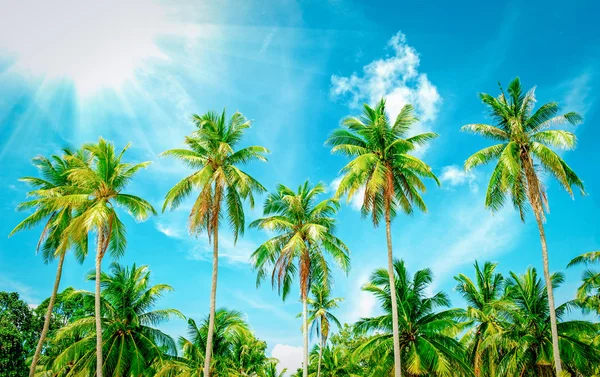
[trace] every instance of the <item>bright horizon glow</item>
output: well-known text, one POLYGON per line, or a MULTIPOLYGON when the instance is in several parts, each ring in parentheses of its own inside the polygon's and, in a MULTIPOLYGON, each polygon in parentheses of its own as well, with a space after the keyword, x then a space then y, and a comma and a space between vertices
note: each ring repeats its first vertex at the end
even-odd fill
POLYGON ((0 25, 0 49, 14 58, 14 63, 10 69, 24 75, 45 79, 72 80, 79 95, 90 95, 102 89, 119 89, 123 83, 134 78, 142 63, 151 59, 169 59, 156 45, 157 37, 165 35, 185 37, 197 35, 200 29, 198 25, 184 24, 177 22, 169 8, 155 2, 130 1, 122 2, 112 0, 101 2, 64 0, 43 2, 29 1, 11 2, 0 0, 3 11, 3 21, 0 25))

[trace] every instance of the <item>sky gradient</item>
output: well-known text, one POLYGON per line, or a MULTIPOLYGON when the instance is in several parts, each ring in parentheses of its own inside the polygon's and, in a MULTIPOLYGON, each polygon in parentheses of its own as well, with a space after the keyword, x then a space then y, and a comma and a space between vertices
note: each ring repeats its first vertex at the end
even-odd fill
MULTIPOLYGON (((6 238, 25 214, 14 211, 28 189, 17 178, 35 173, 30 158, 60 152, 60 148, 97 140, 100 135, 115 142, 117 147, 133 142, 127 158, 131 161, 154 161, 150 167, 138 175, 128 189, 161 208, 165 192, 189 171, 171 160, 157 158, 160 151, 181 146, 184 136, 192 132, 191 114, 226 108, 229 113, 239 110, 254 123, 242 145, 263 145, 271 150, 268 164, 252 163, 246 169, 271 191, 278 182, 294 188, 306 179, 327 184, 331 196, 346 158, 332 155, 323 142, 344 116, 358 114, 362 105, 385 97, 392 117, 406 103, 413 103, 421 121, 415 130, 439 132, 440 138, 418 153, 442 179, 441 189, 430 184, 424 197, 430 212, 398 216, 393 224, 394 254, 406 261, 410 271, 430 266, 435 274, 434 289, 449 292, 455 307, 464 303, 453 290, 457 272, 471 274, 474 260, 499 262, 499 271, 523 273, 529 265, 541 269, 539 238, 532 215, 524 225, 511 207, 492 215, 482 206, 490 167, 466 173, 461 170, 465 158, 490 142, 458 131, 463 124, 489 121, 477 93, 498 94, 498 81, 505 85, 518 75, 527 89, 536 85, 538 102, 559 101, 565 110, 581 112, 584 124, 567 128, 578 135, 578 149, 561 154, 584 181, 588 195, 571 199, 556 183, 545 176, 551 211, 546 220, 551 270, 567 272, 566 282, 555 292, 558 304, 574 297, 581 270, 564 267, 577 254, 600 249, 598 150, 600 116, 597 110, 600 58, 600 35, 597 30, 598 5, 591 1, 478 2, 413 1, 390 5, 385 2, 323 1, 271 1, 179 2, 19 2, 0 1, 0 194, 2 213, 0 236, 0 290, 17 291, 30 304, 37 304, 50 294, 56 265, 45 265, 35 251, 39 228, 6 238)), ((168 283, 176 289, 161 301, 159 306, 176 308, 197 320, 208 312, 212 252, 205 236, 192 238, 185 231, 189 200, 179 209, 138 224, 126 216, 129 248, 120 263, 149 264, 154 283, 168 283)), ((248 230, 235 246, 230 232, 224 230, 222 236, 217 306, 242 310, 259 338, 268 342, 269 352, 282 360, 282 366, 298 367, 301 353, 300 304, 293 294, 284 304, 268 284, 257 289, 247 256, 269 236, 262 231, 248 230)), ((346 298, 336 315, 348 322, 376 313, 376 301, 359 289, 373 270, 386 265, 384 228, 374 229, 368 220, 361 220, 356 200, 341 209, 337 234, 352 249, 352 269, 347 277, 336 271, 333 295, 346 298)), ((61 287, 94 288, 83 276, 94 267, 91 255, 81 266, 71 256, 66 260, 61 287)), ((185 321, 172 321, 162 327, 173 336, 184 334, 185 321)), ((248 223, 261 215, 261 205, 247 211, 248 223)))

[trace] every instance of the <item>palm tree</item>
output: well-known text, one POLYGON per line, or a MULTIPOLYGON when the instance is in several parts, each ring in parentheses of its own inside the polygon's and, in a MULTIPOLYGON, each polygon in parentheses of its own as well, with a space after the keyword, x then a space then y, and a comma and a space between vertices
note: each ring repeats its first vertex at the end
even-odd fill
POLYGON ((363 318, 356 323, 356 332, 375 334, 368 338, 355 352, 360 356, 377 360, 375 369, 371 371, 373 376, 390 375, 396 363, 390 363, 393 338, 392 297, 396 296, 399 316, 398 323, 401 353, 404 363, 404 370, 407 375, 470 376, 472 372, 461 344, 454 337, 465 327, 457 320, 465 315, 463 309, 448 309, 436 312, 437 308, 449 307, 450 303, 447 295, 441 291, 431 296, 426 294, 433 280, 432 272, 428 269, 418 270, 412 278, 407 271, 403 261, 397 259, 394 263, 395 281, 395 295, 391 294, 390 286, 386 269, 378 269, 370 276, 370 282, 364 286, 363 290, 374 294, 380 302, 384 314, 376 317, 363 318))
POLYGON ((138 221, 143 221, 156 212, 150 203, 139 197, 123 192, 132 178, 138 171, 147 167, 151 162, 145 162, 137 164, 123 163, 122 159, 130 144, 126 145, 120 152, 116 152, 113 144, 100 137, 98 143, 84 145, 83 149, 87 151, 92 157, 91 163, 87 164, 76 156, 67 156, 67 161, 74 166, 69 171, 68 179, 77 187, 77 192, 68 194, 53 198, 54 205, 57 209, 65 207, 73 208, 80 214, 69 223, 65 230, 66 235, 61 242, 62 245, 72 239, 76 242, 83 242, 89 233, 95 231, 97 239, 95 268, 96 272, 95 303, 96 333, 96 377, 102 377, 102 325, 100 293, 101 283, 101 261, 108 250, 114 258, 124 254, 126 247, 126 230, 116 211, 117 206, 124 209, 138 221))
MULTIPOLYGON (((349 200, 364 187, 364 194, 361 212, 364 217, 370 216, 375 227, 384 217, 386 226, 389 282, 394 292, 393 254, 392 249, 391 222, 399 210, 411 215, 415 208, 426 212, 426 206, 419 192, 424 192, 426 188, 421 178, 432 178, 439 184, 430 167, 419 159, 409 154, 418 146, 423 146, 439 135, 432 133, 425 133, 407 137, 412 125, 418 121, 410 104, 403 107, 392 125, 386 113, 385 100, 382 99, 374 109, 364 104, 363 116, 359 117, 347 117, 342 123, 342 128, 334 131, 326 143, 332 146, 332 152, 344 154, 354 159, 342 169, 343 176, 336 193, 336 198, 347 194, 349 200)), ((395 295, 392 299, 395 377, 401 377, 400 344, 398 333, 398 315, 395 295)))
POLYGON ((475 324, 464 335, 462 339, 466 344, 476 377, 483 375, 492 377, 496 376, 495 361, 498 356, 498 349, 495 348, 484 350, 481 345, 486 338, 502 330, 502 311, 507 309, 510 304, 503 296, 504 278, 500 273, 495 273, 497 263, 485 262, 482 269, 476 260, 475 265, 475 282, 462 273, 454 278, 458 282, 456 289, 468 303, 466 315, 475 324))
MULTIPOLYGON (((534 268, 529 268, 525 274, 519 276, 511 272, 511 276, 507 282, 507 296, 516 306, 516 310, 510 310, 506 312, 508 320, 502 331, 491 335, 484 341, 483 348, 502 348, 504 352, 498 364, 498 375, 531 377, 536 376, 556 376, 552 367, 553 359, 551 329, 549 319, 550 310, 547 291, 534 268)), ((600 363, 600 351, 591 344, 594 335, 597 331, 596 325, 583 320, 561 321, 561 317, 566 313, 567 305, 562 305, 555 309, 559 320, 558 327, 558 339, 560 346, 562 362, 566 370, 572 375, 592 376, 594 367, 600 363)), ((555 273, 551 277, 552 284, 556 287, 564 280, 563 275, 555 273)))
POLYGON ((188 225, 191 234, 198 234, 205 231, 213 245, 213 260, 209 329, 205 353, 204 376, 209 377, 210 363, 213 348, 213 340, 218 269, 218 241, 219 221, 222 215, 221 207, 224 201, 227 219, 234 234, 235 242, 244 233, 245 223, 243 200, 248 200, 252 208, 254 204, 253 193, 267 191, 261 184, 238 167, 254 160, 266 161, 264 154, 268 153, 267 149, 257 145, 235 150, 246 129, 250 127, 250 123, 241 113, 236 112, 227 120, 224 110, 221 115, 211 112, 201 115, 193 115, 192 119, 198 129, 190 136, 185 138, 186 149, 173 149, 163 152, 160 156, 172 156, 196 171, 175 185, 166 195, 163 210, 177 208, 196 187, 200 192, 190 212, 188 225))
POLYGON ((333 347, 328 345, 322 347, 318 346, 318 353, 316 349, 311 354, 312 364, 318 363, 319 366, 316 374, 311 374, 311 376, 318 376, 320 372, 325 377, 358 377, 358 375, 352 373, 353 364, 351 361, 349 353, 344 349, 340 347, 333 347), (321 361, 322 363, 322 371, 320 365, 321 361))
MULTIPOLYGON (((103 367, 104 372, 109 376, 138 376, 145 375, 152 365, 163 358, 165 352, 171 355, 176 355, 176 345, 172 338, 154 327, 171 318, 185 318, 179 311, 172 309, 152 309, 165 292, 173 291, 167 284, 150 285, 150 272, 147 266, 136 266, 126 267, 113 263, 110 267, 110 274, 102 273, 100 277, 102 315, 101 320, 104 326, 103 349, 105 357, 103 367)), ((92 375, 95 367, 95 354, 93 345, 95 340, 95 318, 92 316, 79 319, 59 330, 55 341, 77 340, 72 342, 57 356, 52 365, 55 372, 63 372, 65 376, 92 375)), ((77 292, 90 300, 95 295, 90 292, 77 292)), ((90 273, 88 280, 96 280, 96 273, 90 273)))
POLYGON ((264 369, 264 371, 262 377, 283 377, 285 376, 287 372, 287 368, 283 368, 279 373, 277 370, 277 364, 280 361, 274 358, 270 358, 266 363, 264 369))
POLYGON ((296 192, 283 185, 278 185, 276 191, 268 195, 263 210, 265 217, 252 222, 249 226, 275 232, 276 236, 262 244, 252 255, 251 260, 254 267, 257 271, 257 284, 260 284, 271 270, 271 282, 273 287, 277 286, 284 301, 289 293, 295 274, 299 274, 300 286, 300 295, 303 307, 303 334, 304 338, 303 377, 308 376, 308 290, 313 278, 327 279, 329 269, 324 253, 329 255, 338 266, 346 273, 349 269, 350 265, 348 248, 342 241, 333 235, 335 220, 334 216, 340 207, 336 199, 326 199, 318 203, 316 198, 326 190, 321 182, 312 187, 307 180, 296 192))
POLYGON ((332 323, 338 326, 338 330, 342 327, 340 321, 330 312, 339 306, 337 305, 345 299, 341 298, 330 298, 330 289, 324 284, 314 283, 311 288, 312 297, 309 297, 307 301, 309 306, 308 313, 309 317, 308 322, 311 327, 311 332, 316 332, 316 336, 320 336, 319 355, 317 366, 317 377, 320 377, 321 373, 322 350, 324 349, 328 339, 332 323))
POLYGON ((490 179, 484 205, 494 211, 499 210, 505 202, 506 196, 510 196, 513 205, 519 212, 524 222, 527 203, 532 207, 537 223, 541 240, 544 274, 548 293, 556 374, 560 375, 562 370, 561 366, 554 299, 548 263, 548 254, 544 230, 545 212, 544 207, 547 203, 546 192, 538 175, 539 171, 545 171, 554 176, 572 197, 572 186, 578 186, 583 194, 583 183, 575 173, 558 154, 550 148, 574 149, 576 142, 575 135, 567 131, 548 128, 556 124, 579 124, 583 118, 573 111, 558 116, 560 109, 557 103, 551 102, 542 105, 534 113, 535 97, 535 88, 524 94, 518 77, 508 85, 508 98, 501 87, 501 94, 496 98, 488 94, 481 94, 480 98, 489 108, 494 125, 480 124, 463 125, 462 130, 479 134, 487 138, 499 141, 501 143, 480 150, 466 160, 464 169, 469 170, 493 160, 498 160, 490 179), (537 172, 535 161, 538 161, 537 172))
MULTIPOLYGON (((234 353, 235 346, 240 340, 251 336, 250 328, 244 319, 244 315, 238 311, 222 308, 215 311, 214 332, 213 342, 214 346, 213 352, 214 356, 211 360, 210 375, 215 376, 227 376, 236 372, 233 363, 239 356, 234 353)), ((204 376, 205 351, 210 325, 210 314, 198 326, 192 318, 188 319, 188 338, 180 337, 178 343, 183 353, 182 357, 165 361, 157 373, 157 377, 171 376, 186 377, 204 376)))
MULTIPOLYGON (((31 228, 41 223, 45 222, 37 247, 37 252, 41 249, 44 262, 48 263, 58 256, 57 270, 53 288, 44 318, 43 328, 30 366, 29 376, 33 377, 49 330, 54 306, 60 283, 65 256, 69 249, 73 249, 77 259, 82 262, 87 254, 87 237, 76 243, 65 243, 60 247, 64 231, 76 214, 70 207, 66 206, 55 208, 49 198, 60 196, 76 192, 77 188, 73 186, 68 177, 71 166, 67 160, 58 155, 54 155, 49 158, 37 157, 32 160, 41 177, 26 177, 19 179, 29 184, 34 189, 27 195, 33 199, 20 204, 17 209, 21 210, 35 208, 34 212, 17 225, 9 235, 9 237, 19 231, 31 228)), ((89 156, 82 150, 75 152, 65 148, 64 152, 65 156, 76 156, 85 163, 89 163, 89 156)))
MULTIPOLYGON (((597 315, 600 315, 600 272, 589 269, 586 269, 583 273, 582 280, 584 281, 577 291, 577 304, 587 311, 590 310, 595 311, 597 315)), ((577 265, 587 265, 596 262, 600 262, 600 251, 596 251, 583 254, 573 259, 567 266, 570 267, 577 265)))

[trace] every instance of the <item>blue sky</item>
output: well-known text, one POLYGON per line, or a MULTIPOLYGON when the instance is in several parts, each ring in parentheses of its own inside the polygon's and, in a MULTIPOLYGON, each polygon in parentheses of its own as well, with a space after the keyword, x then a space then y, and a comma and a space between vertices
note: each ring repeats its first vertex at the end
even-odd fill
MULTIPOLYGON (((51 4, 1 2, 3 11, 0 17, 0 162, 1 234, 7 235, 25 214, 14 211, 28 189, 17 178, 35 173, 29 159, 104 136, 120 146, 133 141, 128 157, 134 161, 154 160, 150 168, 140 174, 129 188, 160 207, 165 192, 188 171, 171 161, 156 158, 162 150, 180 146, 184 136, 192 131, 189 115, 214 110, 241 111, 254 122, 244 142, 270 148, 269 164, 252 164, 247 169, 270 190, 279 182, 295 187, 306 179, 324 182, 333 190, 345 158, 331 155, 323 142, 344 116, 358 113, 360 104, 386 97, 391 114, 408 101, 414 104, 422 121, 417 130, 433 130, 442 136, 427 149, 418 152, 442 179, 442 189, 431 185, 425 197, 430 213, 398 217, 393 225, 394 254, 406 260, 410 270, 431 266, 436 276, 435 288, 449 292, 456 306, 464 304, 453 291, 456 272, 471 272, 474 259, 498 261, 501 272, 522 272, 529 266, 542 267, 536 223, 521 224, 511 207, 492 216, 482 205, 489 168, 482 168, 466 175, 459 167, 472 152, 490 143, 458 131, 463 124, 486 120, 486 112, 476 93, 497 93, 497 81, 505 85, 518 74, 527 88, 536 85, 539 103, 555 100, 585 116, 585 123, 572 129, 579 138, 578 150, 562 154, 584 181, 589 195, 572 199, 547 178, 551 210, 547 225, 551 269, 564 271, 571 257, 600 248, 598 153, 595 144, 600 138, 598 104, 600 37, 595 24, 598 5, 590 1, 553 2, 460 2, 426 1, 401 3, 337 1, 230 1, 217 6, 214 2, 112 3, 58 1, 51 4)), ((196 319, 207 314, 211 267, 207 240, 186 235, 186 205, 141 224, 127 219, 129 247, 122 263, 150 264, 155 283, 169 283, 176 289, 160 302, 196 319)), ((255 289, 255 276, 247 262, 248 256, 268 235, 251 229, 235 246, 229 232, 223 232, 217 305, 245 311, 253 328, 285 366, 298 366, 301 342, 298 303, 293 296, 284 304, 268 285, 255 289)), ((384 229, 373 229, 350 202, 340 211, 338 234, 351 248, 353 269, 348 276, 336 273, 335 295, 346 297, 337 314, 346 322, 377 312, 376 303, 359 289, 373 269, 386 266, 384 229)), ((33 305, 48 297, 56 265, 47 266, 34 254, 39 229, 0 239, 0 290, 16 290, 33 305)), ((93 288, 83 277, 94 265, 91 257, 82 266, 68 258, 61 287, 93 288)), ((572 297, 578 284, 580 270, 567 270, 567 280, 556 294, 559 303, 572 297)), ((163 326, 172 335, 184 334, 185 322, 176 320, 163 326)), ((260 206, 247 212, 249 221, 261 215, 260 206)))

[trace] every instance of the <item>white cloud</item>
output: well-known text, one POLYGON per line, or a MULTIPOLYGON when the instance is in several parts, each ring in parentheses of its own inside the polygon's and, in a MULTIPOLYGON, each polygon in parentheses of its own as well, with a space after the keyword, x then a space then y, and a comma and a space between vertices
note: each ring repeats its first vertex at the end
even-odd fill
POLYGON ((591 107, 595 99, 591 96, 592 88, 592 77, 590 73, 585 72, 561 85, 566 91, 563 105, 565 111, 578 111, 583 117, 591 107))
POLYGON ((414 133, 421 132, 428 129, 428 125, 436 118, 442 99, 435 85, 430 82, 427 75, 418 71, 420 59, 416 50, 407 44, 405 35, 399 32, 388 41, 387 47, 394 53, 390 56, 375 60, 363 67, 363 76, 354 73, 348 77, 333 75, 331 79, 332 86, 330 92, 333 97, 340 97, 349 98, 349 103, 352 108, 357 108, 365 102, 372 106, 383 97, 386 101, 388 115, 393 119, 404 105, 409 103, 413 105, 417 114, 421 121, 414 129, 414 133))
POLYGON ((167 224, 163 224, 159 223, 156 225, 156 229, 160 232, 167 236, 167 237, 177 239, 181 239, 185 238, 185 231, 184 233, 185 227, 183 230, 179 227, 177 227, 167 224))
POLYGON ((451 187, 462 186, 460 185, 468 184, 470 187, 472 192, 478 192, 478 187, 476 183, 476 175, 472 172, 468 172, 455 165, 451 165, 443 168, 441 174, 439 178, 443 185, 451 187))
POLYGON ((276 344, 271 352, 271 356, 279 360, 277 367, 279 372, 280 371, 287 367, 287 374, 288 376, 295 372, 302 367, 303 351, 302 347, 298 347, 282 344, 276 344))
POLYGON ((0 0, 0 50, 5 50, 16 58, 14 69, 19 72, 36 76, 64 79, 72 79, 80 93, 90 93, 102 88, 119 88, 122 83, 132 78, 140 63, 150 58, 167 58, 156 45, 156 39, 163 35, 173 35, 186 37, 198 35, 200 31, 197 26, 175 22, 173 11, 161 3, 144 1, 89 1, 63 0, 42 2, 29 0, 15 2, 6 0, 0 0))
POLYGON ((29 306, 33 308, 37 307, 39 300, 36 299, 34 290, 29 286, 19 281, 13 280, 5 276, 0 276, 0 290, 16 292, 20 295, 20 297, 23 301, 27 302, 29 306))
MULTIPOLYGON (((350 207, 355 210, 360 211, 364 199, 365 189, 364 187, 361 187, 355 194, 350 201, 350 207)), ((339 177, 335 179, 329 184, 329 188, 334 192, 337 191, 342 179, 342 177, 339 177)))
MULTIPOLYGON (((231 263, 249 263, 251 254, 255 251, 257 247, 253 242, 240 238, 235 243, 234 240, 233 235, 226 233, 219 233, 219 258, 224 259, 231 263)), ((213 254, 212 244, 209 244, 207 235, 203 233, 196 239, 191 239, 196 244, 188 251, 188 258, 195 260, 210 261, 212 260, 212 252, 213 254)))

